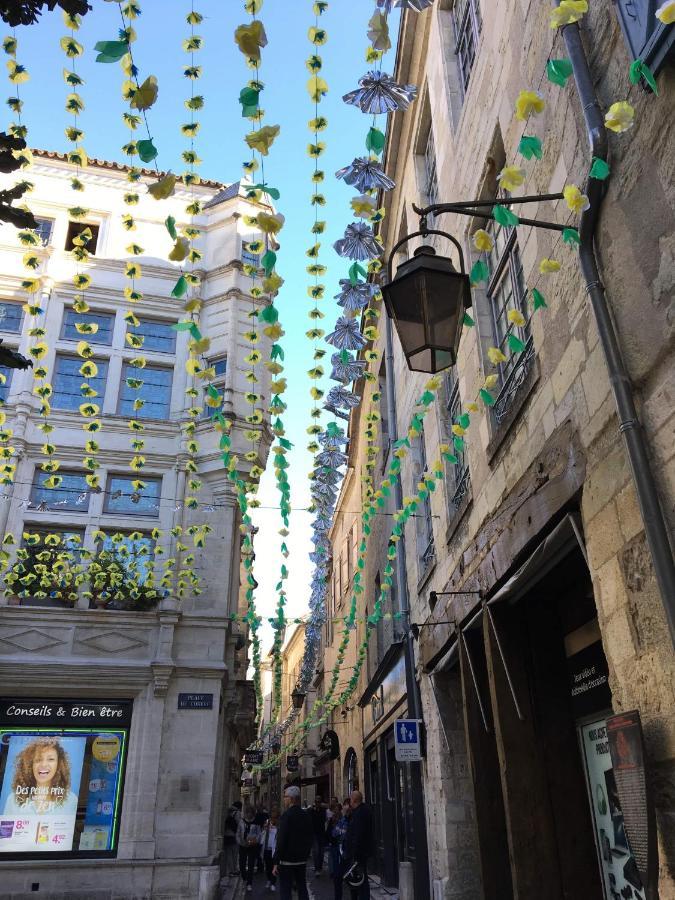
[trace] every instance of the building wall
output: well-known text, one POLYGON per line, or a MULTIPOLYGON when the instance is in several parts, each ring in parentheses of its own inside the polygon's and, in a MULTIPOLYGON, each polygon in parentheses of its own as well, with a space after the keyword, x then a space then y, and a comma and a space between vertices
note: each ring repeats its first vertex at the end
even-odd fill
MULTIPOLYGON (((103 494, 88 493, 80 511, 42 511, 29 502, 42 442, 31 372, 15 372, 4 409, 20 456, 14 484, 3 487, 0 530, 20 537, 24 530, 82 528, 85 547, 93 548, 93 531, 161 529, 166 556, 174 552, 169 529, 207 520, 213 529, 203 549, 196 549, 194 566, 203 587, 199 597, 189 590, 181 602, 169 595, 149 612, 91 608, 84 596, 72 608, 16 605, 12 598, 0 598, 0 668, 4 694, 34 697, 130 698, 134 701, 117 860, 71 861, 57 869, 49 861, 0 863, 4 890, 29 892, 35 880, 53 896, 113 890, 121 896, 209 897, 214 893, 220 872, 213 862, 221 849, 223 816, 240 773, 241 753, 251 740, 255 704, 246 677, 245 636, 229 616, 240 612, 239 513, 218 449, 219 436, 205 420, 197 426, 199 472, 203 482, 197 511, 186 510, 185 462, 189 459, 180 426, 187 418, 186 334, 178 331, 175 353, 144 352, 150 362, 162 363, 173 372, 170 411, 166 421, 146 420, 144 433, 146 465, 140 477, 162 477, 159 502, 149 515, 107 514, 103 494), (211 709, 178 710, 178 693, 213 694, 211 709)), ((242 269, 243 214, 254 215, 257 207, 236 190, 208 181, 195 190, 206 207, 196 222, 203 232, 198 245, 203 250, 201 331, 212 339, 210 358, 228 357, 225 375, 216 382, 225 396, 224 412, 234 420, 231 445, 242 455, 250 446, 244 437, 249 346, 243 336, 250 326, 250 282, 242 269)), ((99 438, 102 487, 109 473, 128 474, 132 454, 126 416, 117 413, 123 361, 136 354, 124 344, 124 270, 130 236, 121 226, 125 172, 118 167, 93 162, 84 174, 86 204, 101 231, 95 254, 82 266, 93 278, 85 296, 92 310, 114 315, 112 346, 94 345, 97 357, 109 359, 99 438)), ((49 245, 38 253, 44 258, 42 304, 50 351, 45 361, 52 381, 56 353, 74 353, 75 343, 62 337, 63 312, 72 304, 75 261, 63 250, 68 222, 71 168, 54 154, 39 154, 30 175, 36 186, 29 202, 36 216, 54 219, 49 245)), ((170 297, 179 270, 165 259, 172 245, 163 222, 170 213, 181 227, 188 194, 179 187, 171 199, 160 204, 144 194, 134 212, 139 228, 131 237, 146 249, 136 260, 144 270, 137 286, 145 296, 133 309, 137 316, 172 323, 184 318, 181 302, 170 297)), ((63 469, 81 470, 84 442, 80 413, 54 409, 49 419, 56 427, 51 437, 63 469)), ((20 286, 23 253, 13 228, 4 224, 0 234, 0 293, 2 301, 25 303, 20 286)), ((29 342, 25 322, 21 335, 1 332, 0 337, 26 354, 29 342)), ((260 452, 263 466, 270 440, 264 431, 260 452)), ((260 389, 265 394, 268 375, 261 366, 260 389)))
MULTIPOLYGON (((418 669, 428 738, 425 777, 430 869, 437 897, 482 897, 473 793, 467 751, 462 693, 456 669, 431 678, 428 673, 452 639, 452 620, 461 621, 476 603, 476 594, 440 598, 432 610, 430 591, 494 591, 568 508, 579 508, 615 712, 637 708, 642 716, 659 821, 661 896, 674 896, 672 834, 674 759, 673 653, 621 439, 597 331, 574 253, 554 233, 519 227, 517 234, 525 284, 543 292, 549 307, 531 318, 534 359, 500 426, 486 410, 474 414, 466 437, 468 477, 460 493, 450 465, 443 485, 430 496, 433 553, 423 558, 416 517, 406 525, 405 546, 412 621, 425 624, 418 643, 418 669), (545 279, 538 274, 539 259, 551 256, 561 260, 562 271, 545 279)), ((482 29, 465 95, 460 82, 450 1, 442 0, 423 14, 403 13, 396 62, 396 80, 418 85, 418 100, 405 112, 392 116, 385 155, 387 172, 398 185, 385 199, 384 233, 386 249, 418 225, 410 204, 427 205, 431 193, 424 156, 431 128, 436 159, 436 195, 442 202, 494 195, 496 175, 505 163, 523 165, 528 174, 522 193, 555 193, 571 182, 582 187, 590 164, 584 124, 572 78, 563 90, 545 79, 546 60, 566 56, 562 34, 548 28, 549 7, 526 0, 482 3, 482 29), (527 163, 516 154, 523 127, 513 116, 519 90, 539 88, 548 105, 542 116, 527 123, 527 131, 543 139, 544 159, 527 163)), ((627 134, 610 136, 612 170, 598 235, 601 272, 635 392, 665 513, 673 524, 674 475, 672 330, 673 156, 668 140, 673 130, 673 71, 667 65, 659 75, 659 98, 633 88, 629 97, 636 110, 636 126, 627 134)), ((593 6, 581 25, 602 108, 628 95, 629 55, 611 3, 593 6)), ((484 290, 473 291, 475 328, 464 329, 456 371, 462 404, 472 401, 491 370, 486 348, 493 344, 491 303, 484 290)), ((395 337, 393 363, 399 436, 404 435, 427 376, 411 374, 395 337)), ((445 381, 423 426, 428 463, 450 436, 452 383, 445 381)), ((361 608, 365 610, 378 568, 384 564, 384 545, 375 528, 369 546, 361 608)), ((445 214, 439 223, 461 241, 470 266, 473 261, 471 232, 483 223, 445 214)), ((567 223, 570 213, 563 201, 529 207, 525 215, 567 223)), ((419 460, 412 451, 403 463, 403 495, 415 495, 419 460)), ((378 407, 373 380, 365 385, 361 418, 378 407)), ((363 461, 365 441, 352 416, 352 456, 363 461)), ((384 326, 375 347, 385 356, 384 326)), ((437 252, 448 252, 436 238, 437 252)))

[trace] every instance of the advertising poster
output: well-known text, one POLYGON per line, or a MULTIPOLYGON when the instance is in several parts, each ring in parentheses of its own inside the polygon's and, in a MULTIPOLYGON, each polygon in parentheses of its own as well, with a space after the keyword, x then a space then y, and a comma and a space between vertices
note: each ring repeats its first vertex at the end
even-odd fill
POLYGON ((124 771, 131 706, 128 702, 107 704, 76 702, 0 701, 0 856, 6 853, 8 858, 56 853, 60 855, 110 856, 115 854, 118 836, 124 771), (116 719, 120 724, 116 729, 101 727, 108 719, 116 719), (43 721, 45 727, 25 726, 23 722, 43 721), (71 723, 86 720, 87 724, 73 727, 71 723), (52 724, 55 719, 64 723, 58 728, 52 724))
POLYGON ((639 873, 628 842, 612 762, 607 734, 607 724, 604 718, 579 727, 591 803, 605 897, 609 900, 646 900, 639 873))

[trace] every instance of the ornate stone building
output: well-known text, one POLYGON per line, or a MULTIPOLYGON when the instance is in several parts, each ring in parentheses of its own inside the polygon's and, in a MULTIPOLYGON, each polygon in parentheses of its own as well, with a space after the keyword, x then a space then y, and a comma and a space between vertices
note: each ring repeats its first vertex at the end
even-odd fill
MULTIPOLYGON (((94 603, 81 590, 78 599, 5 594, 0 607, 0 682, 2 686, 1 818, 0 869, 3 895, 22 896, 38 889, 52 897, 96 896, 215 897, 224 812, 238 787, 242 751, 254 737, 255 698, 247 678, 246 633, 231 618, 240 605, 239 509, 221 459, 220 439, 205 410, 195 419, 196 452, 186 447, 190 400, 184 391, 196 382, 186 372, 188 334, 171 327, 185 317, 181 302, 170 295, 180 271, 166 260, 172 243, 163 222, 170 214, 182 228, 190 195, 180 184, 172 198, 159 203, 142 191, 152 173, 144 171, 132 237, 122 226, 125 167, 92 159, 81 177, 86 187, 87 222, 72 223, 71 167, 59 154, 35 151, 30 205, 39 222, 42 293, 38 295, 49 349, 45 361, 53 388, 50 419, 63 482, 52 489, 40 468, 42 435, 32 373, 8 370, 1 391, 18 463, 14 482, 1 487, 0 532, 15 536, 12 554, 33 535, 56 534, 76 552, 96 549, 99 532, 123 534, 129 560, 147 546, 169 557, 177 552, 177 527, 194 552, 200 595, 188 584, 180 601, 173 587, 158 604, 94 603), (24 825, 12 810, 12 765, 26 740, 50 734, 68 751, 73 815, 33 821, 42 809, 24 812, 24 825), (102 425, 98 457, 101 490, 90 490, 85 478, 78 347, 81 323, 99 326, 89 337, 97 367, 96 382, 102 425), (137 288, 144 295, 134 308, 137 331, 145 338, 140 410, 129 393, 130 359, 139 353, 128 341, 124 287, 130 237, 144 247, 137 288), (74 311, 72 237, 85 223, 93 231, 89 260, 80 266, 90 277, 87 314, 74 311), (145 467, 134 477, 129 422, 133 418, 143 425, 145 467), (203 484, 193 505, 185 465, 192 451, 203 484), (188 528, 193 523, 208 523, 213 530, 202 547, 193 547, 188 528), (101 733, 117 748, 108 758, 97 749, 101 733), (103 710, 107 705, 120 728, 111 735, 103 710), (144 488, 133 487, 132 478, 142 477, 144 488), (56 867, 53 854, 68 858, 56 867)), ((246 251, 243 215, 255 215, 256 207, 238 186, 204 181, 192 190, 204 207, 193 223, 201 229, 201 332, 211 338, 209 357, 226 416, 233 421, 231 445, 241 458, 250 447, 244 417, 249 413, 245 334, 255 301, 243 264, 257 262, 246 251)), ((22 309, 22 248, 13 227, 0 228, 0 335, 5 345, 27 354, 29 317, 22 309)), ((259 463, 264 466, 270 439, 264 424, 259 463)), ((260 366, 261 393, 265 393, 267 372, 260 366)))
MULTIPOLYGON (((637 709, 644 732, 647 780, 653 793, 658 840, 660 897, 675 897, 673 832, 674 732, 673 649, 663 606, 673 602, 657 585, 597 328, 576 252, 552 232, 444 214, 432 223, 458 238, 470 266, 478 257, 472 235, 486 227, 495 243, 487 258, 488 280, 472 291, 474 328, 464 328, 457 365, 443 373, 441 390, 402 466, 403 494, 411 497, 467 409, 471 420, 455 464, 447 463, 441 487, 418 505, 404 532, 404 586, 397 576, 394 595, 407 587, 417 642, 416 662, 427 739, 423 769, 429 862, 414 851, 404 767, 388 751, 393 721, 406 710, 391 639, 383 666, 378 638, 361 681, 363 781, 381 837, 393 820, 399 858, 415 860, 418 879, 429 878, 428 895, 437 898, 536 898, 645 896, 635 862, 639 834, 631 848, 609 752, 607 719, 637 709), (488 348, 504 346, 513 312, 524 349, 494 366, 488 348), (469 410, 489 374, 496 375, 492 406, 469 410), (540 260, 554 258, 562 263, 556 275, 540 275, 540 260), (544 294, 547 308, 533 311, 532 288, 544 294)), ((386 196, 385 249, 419 226, 411 205, 500 197, 497 176, 506 164, 524 166, 527 180, 514 194, 558 194, 567 183, 583 187, 592 161, 574 76, 562 87, 546 78, 547 62, 569 56, 563 31, 549 28, 550 6, 513 0, 438 0, 425 13, 402 12, 395 79, 418 85, 418 100, 390 120, 384 165, 398 187, 386 196), (518 153, 524 125, 513 116, 518 93, 537 89, 547 103, 542 115, 528 120, 528 133, 542 139, 543 157, 526 162, 518 153)), ((648 3, 637 3, 646 29, 640 37, 625 15, 628 4, 593 4, 579 26, 601 109, 629 95, 637 125, 625 134, 610 135, 610 173, 596 241, 604 284, 644 430, 663 510, 672 526, 674 487, 672 302, 674 241, 672 35, 655 20, 648 3), (654 64, 659 97, 629 84, 628 66, 640 54, 654 64)), ((359 485, 366 456, 363 422, 369 411, 381 412, 383 472, 393 439, 404 436, 427 377, 410 373, 395 333, 389 346, 383 319, 373 380, 363 386, 363 409, 351 417, 353 483, 359 485)), ((360 614, 372 611, 389 523, 372 530, 360 614)), ((529 206, 523 216, 575 224, 562 200, 529 206)), ((360 503, 344 490, 335 517, 360 503)), ((343 537, 336 524, 332 561, 339 567, 343 537)), ((439 236, 431 238, 437 253, 449 255, 451 247, 439 236)), ((394 884, 397 875, 378 862, 383 877, 394 884)))

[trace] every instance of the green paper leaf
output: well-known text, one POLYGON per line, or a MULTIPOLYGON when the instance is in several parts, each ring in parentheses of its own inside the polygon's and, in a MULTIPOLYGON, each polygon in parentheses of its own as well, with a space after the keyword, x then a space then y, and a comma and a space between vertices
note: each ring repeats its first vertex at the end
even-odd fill
POLYGON ((240 90, 239 101, 242 106, 242 117, 248 117, 255 114, 258 108, 260 91, 248 86, 240 90))
POLYGON ((518 216, 506 207, 498 204, 493 207, 492 212, 495 221, 502 226, 509 227, 517 225, 520 221, 518 216))
POLYGON ((193 324, 191 321, 181 321, 183 322, 178 322, 172 325, 171 328, 179 332, 189 331, 192 328, 193 324))
POLYGON ((444 458, 449 462, 456 464, 458 463, 458 459, 456 455, 450 452, 447 452, 443 454, 444 458))
POLYGON ((277 260, 277 255, 272 250, 268 250, 261 258, 260 263, 264 270, 266 276, 269 276, 273 270, 277 260))
POLYGON ((551 59, 547 64, 546 72, 548 80, 564 88, 568 79, 572 74, 573 68, 570 60, 566 58, 561 59, 551 59))
POLYGON ((435 397, 433 393, 429 391, 425 391, 419 400, 419 404, 422 405, 427 406, 434 401, 435 397))
POLYGON ((457 420, 457 424, 459 424, 461 428, 466 429, 470 426, 470 417, 468 413, 463 413, 458 416, 457 420))
POLYGON ((603 180, 607 179, 610 173, 610 168, 607 162, 597 157, 593 157, 592 164, 589 174, 590 177, 599 180, 603 180))
POLYGON ((253 190, 261 190, 274 200, 276 201, 280 199, 281 194, 279 190, 273 187, 269 187, 264 183, 259 183, 251 186, 253 190))
POLYGON ((541 160, 543 155, 542 143, 540 139, 535 136, 523 135, 519 144, 519 151, 525 159, 530 160, 534 157, 541 160))
POLYGON ((512 353, 522 353, 525 349, 525 344, 514 334, 510 333, 507 338, 508 347, 512 353))
POLYGON ((472 327, 476 324, 475 323, 471 316, 466 312, 464 314, 463 320, 463 324, 468 327, 472 327))
POLYGON ((188 283, 185 277, 181 275, 175 285, 170 295, 176 298, 181 298, 187 293, 188 287, 188 283))
POLYGON ((465 448, 465 444, 464 439, 458 436, 453 436, 453 443, 456 450, 460 452, 464 452, 465 448))
POLYGON ((120 60, 129 50, 127 41, 100 41, 95 44, 94 49, 99 53, 96 58, 96 62, 107 63, 112 63, 120 60))
POLYGON ((191 336, 194 340, 199 341, 202 339, 202 335, 199 329, 193 321, 190 325, 189 331, 191 336))
POLYGON ((533 307, 535 311, 542 308, 548 308, 544 297, 536 288, 532 289, 533 307))
POLYGON ((642 78, 650 87, 654 94, 658 96, 658 87, 653 73, 649 67, 640 59, 635 59, 630 67, 629 74, 629 78, 632 84, 638 84, 642 78))
POLYGON ((277 322, 279 316, 278 311, 272 303, 263 309, 259 317, 265 322, 269 324, 273 324, 277 322))
POLYGON ((351 284, 354 285, 358 283, 361 276, 364 280, 367 276, 367 271, 356 261, 350 268, 348 273, 351 284))
POLYGON ((146 163, 153 161, 157 157, 158 152, 151 138, 146 140, 141 140, 137 142, 137 150, 140 160, 146 163))
POLYGON ((562 235, 562 239, 564 243, 571 245, 577 244, 576 245, 580 244, 580 236, 578 230, 575 228, 568 227, 563 230, 562 235))
POLYGON ((489 271, 487 265, 484 260, 477 260, 472 267, 470 274, 470 281, 473 286, 482 282, 487 282, 489 275, 489 271))
POLYGON ((170 236, 172 240, 177 241, 176 219, 172 216, 168 216, 165 221, 165 225, 170 236))
POLYGON ((489 391, 484 388, 480 388, 479 395, 481 399, 486 406, 493 406, 495 403, 495 399, 489 391))
POLYGON ((371 127, 366 138, 366 149, 379 155, 384 148, 385 142, 385 135, 381 131, 374 127, 371 127))

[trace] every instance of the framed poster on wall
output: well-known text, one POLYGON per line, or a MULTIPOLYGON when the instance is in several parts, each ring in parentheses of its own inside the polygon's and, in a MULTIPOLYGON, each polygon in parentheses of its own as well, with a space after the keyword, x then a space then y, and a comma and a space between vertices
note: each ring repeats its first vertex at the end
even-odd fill
POLYGON ((603 887, 606 900, 645 900, 645 894, 635 860, 628 841, 611 758, 607 733, 607 720, 603 717, 579 726, 579 734, 591 807, 603 887))
POLYGON ((16 698, 0 700, 0 859, 59 857, 115 857, 117 849, 125 767, 132 708, 132 701, 40 700, 16 698))

